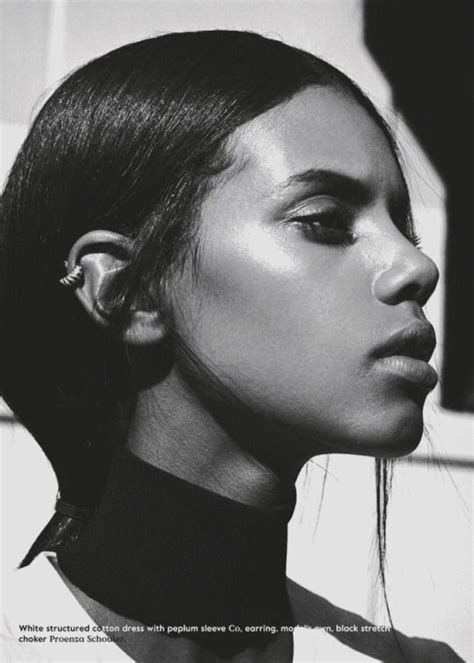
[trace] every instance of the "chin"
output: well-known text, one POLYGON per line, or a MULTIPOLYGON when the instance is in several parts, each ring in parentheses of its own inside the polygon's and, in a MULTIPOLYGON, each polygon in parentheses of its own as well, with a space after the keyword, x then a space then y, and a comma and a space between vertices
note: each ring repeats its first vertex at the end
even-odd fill
POLYGON ((406 413, 403 417, 395 417, 391 420, 386 420, 383 429, 378 437, 371 446, 371 455, 383 458, 396 458, 405 456, 413 452, 418 447, 423 435, 423 415, 421 409, 416 406, 410 413, 406 413))
POLYGON ((378 409, 371 414, 366 411, 364 417, 359 417, 348 426, 344 436, 337 441, 333 440, 331 446, 335 453, 345 453, 383 458, 396 458, 405 456, 413 452, 418 446, 423 435, 423 414, 422 407, 413 402, 400 402, 391 403, 390 407, 378 409))

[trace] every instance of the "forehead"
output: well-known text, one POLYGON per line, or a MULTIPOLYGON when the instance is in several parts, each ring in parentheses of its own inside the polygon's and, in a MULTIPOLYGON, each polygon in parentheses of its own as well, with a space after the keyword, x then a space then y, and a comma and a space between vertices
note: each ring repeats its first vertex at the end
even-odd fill
POLYGON ((403 187, 399 166, 383 132, 365 110, 346 94, 330 88, 310 87, 295 95, 291 100, 268 111, 239 128, 230 139, 229 147, 235 158, 236 179, 251 185, 276 189, 299 173, 313 169, 332 170, 364 182, 369 188, 388 195, 396 195, 403 187))

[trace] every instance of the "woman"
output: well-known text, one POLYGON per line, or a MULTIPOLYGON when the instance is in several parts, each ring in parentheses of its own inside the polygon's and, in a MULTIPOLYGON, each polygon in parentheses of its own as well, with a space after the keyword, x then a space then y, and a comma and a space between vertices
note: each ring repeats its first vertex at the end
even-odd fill
MULTIPOLYGON (((6 401, 44 449, 57 475, 60 495, 55 514, 24 560, 23 577, 39 563, 38 552, 54 552, 39 574, 49 587, 62 578, 88 626, 118 637, 99 655, 113 661, 292 661, 292 628, 299 623, 321 628, 360 621, 285 579, 286 527, 294 505, 294 482, 303 464, 314 455, 330 453, 363 454, 385 459, 411 452, 421 439, 423 401, 438 379, 428 362, 436 340, 422 309, 437 283, 436 265, 417 248, 411 225, 408 193, 391 134, 373 106, 352 81, 330 65, 305 52, 251 33, 213 31, 167 35, 122 47, 80 68, 58 88, 41 110, 10 174, 3 199, 2 254, 1 390, 6 401)), ((354 638, 349 627, 334 635, 372 660, 460 660, 448 647, 382 633, 354 638)), ((46 640, 33 645, 53 658, 65 643, 46 640)), ((387 476, 386 461, 378 460, 379 490, 383 496, 387 476)), ((78 639, 69 650, 84 660, 85 644, 78 639)), ((383 557, 383 503, 380 550, 383 557)))

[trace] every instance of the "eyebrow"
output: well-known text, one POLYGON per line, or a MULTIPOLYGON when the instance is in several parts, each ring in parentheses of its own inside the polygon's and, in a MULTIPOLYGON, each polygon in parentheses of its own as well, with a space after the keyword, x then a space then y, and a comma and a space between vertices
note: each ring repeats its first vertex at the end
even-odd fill
POLYGON ((336 171, 324 169, 310 169, 293 175, 279 185, 278 190, 285 191, 301 184, 310 185, 316 189, 320 189, 324 188, 328 193, 335 193, 349 202, 356 204, 362 204, 368 202, 371 198, 373 194, 373 186, 368 182, 336 171))
MULTIPOLYGON (((328 169, 316 169, 312 168, 291 176, 278 187, 283 192, 295 186, 303 184, 312 186, 314 191, 318 192, 323 188, 326 193, 337 195, 350 205, 361 205, 368 204, 375 195, 375 186, 369 181, 350 176, 341 172, 328 169)), ((391 191, 388 196, 388 206, 393 217, 397 217, 397 223, 404 223, 406 218, 410 213, 410 196, 402 178, 402 184, 391 191)))

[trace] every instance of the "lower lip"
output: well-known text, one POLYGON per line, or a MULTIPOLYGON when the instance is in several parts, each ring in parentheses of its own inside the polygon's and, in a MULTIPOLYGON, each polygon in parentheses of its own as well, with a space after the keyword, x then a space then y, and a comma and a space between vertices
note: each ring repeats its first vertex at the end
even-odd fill
POLYGON ((395 375, 421 387, 426 389, 431 390, 435 387, 438 381, 438 376, 435 370, 428 364, 421 360, 410 357, 399 355, 380 358, 377 363, 386 370, 395 375))

